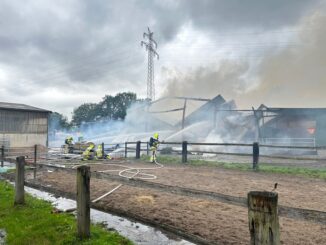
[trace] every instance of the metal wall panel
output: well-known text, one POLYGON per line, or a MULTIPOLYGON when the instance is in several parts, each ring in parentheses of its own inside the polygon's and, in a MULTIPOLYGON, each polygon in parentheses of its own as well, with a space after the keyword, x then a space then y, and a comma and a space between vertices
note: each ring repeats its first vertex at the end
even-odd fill
POLYGON ((47 123, 48 125, 47 117, 47 113, 33 112, 3 110, 0 110, 0 133, 13 133, 36 134, 47 134, 47 123))

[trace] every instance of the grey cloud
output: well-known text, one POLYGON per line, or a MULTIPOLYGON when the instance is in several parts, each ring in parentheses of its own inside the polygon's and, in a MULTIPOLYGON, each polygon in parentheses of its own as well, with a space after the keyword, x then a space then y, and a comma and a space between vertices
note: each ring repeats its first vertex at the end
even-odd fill
POLYGON ((297 23, 298 19, 307 14, 307 12, 312 10, 322 1, 316 0, 309 1, 303 0, 271 0, 245 0, 247 1, 239 0, 217 1, 204 0, 202 1, 190 0, 192 1, 183 0, 183 7, 189 11, 190 18, 195 25, 201 28, 209 28, 216 31, 220 30, 257 28, 272 29, 278 28, 286 26, 290 26, 297 23))
MULTIPOLYGON (((189 0, 169 1, 136 0, 124 1, 87 0, 35 1, 1 0, 0 5, 0 63, 13 67, 15 74, 20 75, 24 80, 29 81, 28 92, 34 88, 54 87, 72 91, 94 86, 103 88, 99 92, 103 94, 130 86, 139 92, 141 85, 145 79, 145 55, 139 44, 142 39, 142 34, 148 26, 154 31, 155 37, 159 43, 159 48, 173 40, 176 35, 184 25, 190 23, 196 28, 213 32, 229 30, 268 28, 276 29, 294 24, 321 1, 315 0, 308 1, 300 0, 290 0, 286 1, 276 0, 271 1, 254 0, 242 1, 238 0, 202 1, 189 0)), ((23 85, 19 87, 22 93, 24 89, 23 85)), ((13 83, 19 83, 17 78, 13 83)))

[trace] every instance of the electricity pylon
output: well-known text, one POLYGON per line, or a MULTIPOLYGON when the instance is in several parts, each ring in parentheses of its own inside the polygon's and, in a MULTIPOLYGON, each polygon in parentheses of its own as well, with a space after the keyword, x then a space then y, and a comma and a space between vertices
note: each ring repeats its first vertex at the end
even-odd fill
POLYGON ((146 50, 147 52, 148 50, 148 65, 147 84, 147 99, 151 101, 156 99, 155 98, 155 94, 154 75, 154 63, 153 58, 154 60, 155 56, 159 59, 159 55, 156 51, 157 47, 157 43, 156 42, 153 38, 154 33, 150 31, 149 27, 148 26, 148 31, 147 33, 143 33, 143 37, 146 41, 147 38, 149 40, 147 42, 143 41, 141 41, 141 46, 145 46, 146 50))

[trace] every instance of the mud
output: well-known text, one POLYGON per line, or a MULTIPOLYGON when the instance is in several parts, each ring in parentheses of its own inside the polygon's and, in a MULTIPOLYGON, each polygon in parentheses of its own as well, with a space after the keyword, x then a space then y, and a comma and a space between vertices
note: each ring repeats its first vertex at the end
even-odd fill
MULTIPOLYGON (((224 203, 217 201, 177 195, 152 189, 135 187, 124 185, 115 192, 99 201, 97 205, 108 211, 118 210, 122 213, 172 227, 187 233, 204 239, 212 244, 249 244, 249 231, 247 221, 247 208, 224 203)), ((209 167, 200 167, 169 165, 162 169, 153 171, 145 171, 154 174, 158 177, 154 182, 187 187, 203 190, 214 191, 231 195, 245 197, 248 191, 255 190, 271 190, 276 182, 278 183, 279 201, 284 205, 325 211, 326 191, 326 181, 278 175, 235 171, 209 167)), ((311 222, 280 217, 281 237, 282 244, 326 244, 326 226, 311 222)), ((74 195, 76 186, 76 180, 74 174, 65 172, 60 170, 51 172, 45 171, 38 171, 36 183, 56 189, 74 195)), ((116 187, 119 183, 113 181, 91 178, 91 200, 95 199, 116 187)), ((115 167, 95 165, 91 167, 92 171, 97 170, 117 169, 115 167)), ((130 163, 131 166, 148 166, 148 164, 130 163)), ((117 171, 109 173, 117 176, 117 171)))
MULTIPOLYGON (((159 245, 193 245, 195 244, 177 238, 173 238, 169 237, 156 229, 137 222, 130 221, 130 220, 93 209, 92 208, 90 213, 92 222, 99 223, 105 227, 110 230, 115 230, 135 243, 141 245, 150 245, 154 244, 159 245)), ((59 198, 55 197, 51 194, 42 191, 27 187, 25 187, 25 191, 33 196, 44 200, 49 201, 54 205, 56 209, 64 211, 65 210, 73 208, 76 208, 76 202, 73 200, 60 197, 59 198)), ((1 229, 0 231, 0 245, 1 243, 1 229)))

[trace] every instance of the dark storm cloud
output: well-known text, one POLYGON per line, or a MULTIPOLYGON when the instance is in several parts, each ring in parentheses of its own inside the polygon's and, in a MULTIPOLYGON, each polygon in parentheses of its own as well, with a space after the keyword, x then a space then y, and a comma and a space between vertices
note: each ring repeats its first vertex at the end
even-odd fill
MULTIPOLYGON (((96 85, 102 94, 124 90, 127 84, 129 90, 138 89, 140 84, 145 80, 145 56, 144 51, 139 45, 142 38, 142 34, 149 26, 154 32, 160 48, 171 41, 185 24, 191 24, 196 28, 213 32, 226 31, 236 31, 240 29, 276 29, 293 25, 320 2, 316 0, 283 0, 218 0, 205 1, 190 0, 144 1, 138 0, 123 1, 115 0, 111 1, 103 0, 65 0, 51 1, 31 0, 27 1, 9 0, 1 0, 0 5, 0 69, 10 68, 5 72, 14 74, 15 79, 8 81, 0 81, 0 83, 12 83, 6 87, 8 94, 15 95, 15 84, 24 81, 29 81, 25 92, 30 93, 32 89, 61 88, 65 90, 74 90, 96 85)), ((20 84, 19 91, 24 94, 24 86, 20 84)))
MULTIPOLYGON (((38 64, 57 63, 72 80, 88 80, 89 69, 83 69, 81 73, 75 69, 80 67, 80 63, 86 63, 96 58, 100 64, 106 61, 114 63, 110 66, 115 68, 114 59, 120 53, 115 51, 128 52, 132 50, 137 54, 137 48, 143 31, 148 24, 157 33, 156 38, 161 42, 167 42, 173 38, 183 24, 191 22, 195 26, 216 31, 223 29, 236 28, 253 28, 257 27, 272 28, 277 28, 295 23, 316 1, 295 0, 283 1, 279 0, 269 1, 256 0, 242 1, 238 0, 210 1, 187 1, 106 1, 102 0, 88 1, 27 1, 23 2, 19 1, 6 0, 0 2, 0 26, 1 30, 0 47, 1 52, 0 56, 2 62, 8 62, 15 66, 20 65, 27 69, 39 68, 38 64)), ((56 69, 52 69, 56 72, 61 73, 56 69)))

